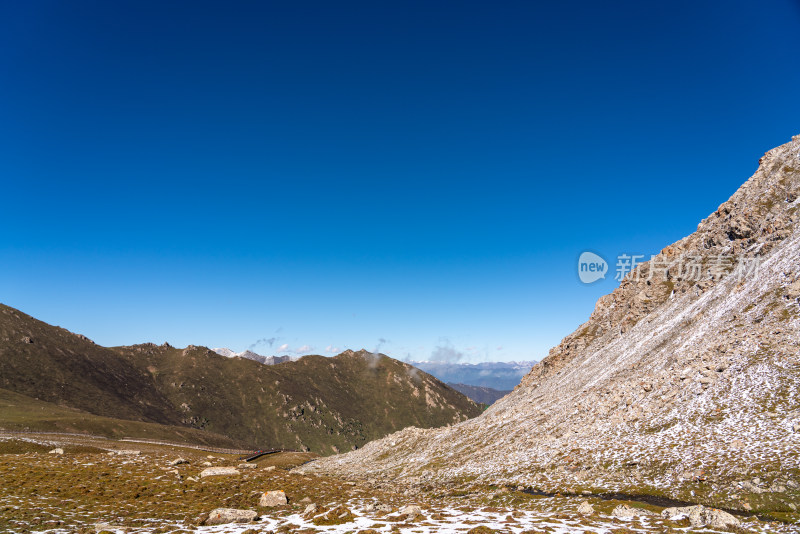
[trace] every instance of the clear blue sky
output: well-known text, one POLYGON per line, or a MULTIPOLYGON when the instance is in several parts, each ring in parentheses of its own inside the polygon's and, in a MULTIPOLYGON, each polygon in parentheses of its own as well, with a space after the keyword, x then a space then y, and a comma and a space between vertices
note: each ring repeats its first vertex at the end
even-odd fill
POLYGON ((611 278, 586 287, 577 281, 576 262, 581 251, 651 254, 687 234, 752 174, 762 153, 800 133, 800 8, 797 0, 690 2, 250 2, 34 1, 0 3, 0 301, 109 345, 154 341, 245 349, 252 345, 261 353, 367 347, 401 358, 426 359, 443 354, 468 361, 538 359, 589 316, 597 298, 615 287, 611 278))

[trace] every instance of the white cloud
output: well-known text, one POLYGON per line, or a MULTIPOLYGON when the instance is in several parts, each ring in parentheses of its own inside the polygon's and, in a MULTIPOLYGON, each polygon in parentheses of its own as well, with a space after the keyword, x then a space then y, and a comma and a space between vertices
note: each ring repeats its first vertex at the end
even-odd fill
POLYGON ((297 353, 303 353, 312 351, 313 349, 314 348, 307 344, 299 347, 294 351, 297 353))
POLYGON ((443 362, 454 363, 464 358, 464 353, 454 348, 450 341, 446 338, 441 338, 439 345, 435 347, 430 356, 430 360, 436 362, 443 362))
POLYGON ((341 350, 337 347, 332 345, 328 345, 325 350, 328 353, 339 353, 340 351, 341 350))
POLYGON ((284 352, 288 351, 289 347, 289 345, 287 344, 283 344, 278 348, 278 352, 284 352))

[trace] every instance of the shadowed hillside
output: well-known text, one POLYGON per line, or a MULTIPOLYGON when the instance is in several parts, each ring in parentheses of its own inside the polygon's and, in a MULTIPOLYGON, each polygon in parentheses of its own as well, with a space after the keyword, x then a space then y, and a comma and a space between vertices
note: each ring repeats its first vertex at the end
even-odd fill
POLYGON ((323 454, 349 450, 407 426, 427 428, 457 423, 481 413, 477 404, 427 374, 394 359, 364 351, 347 351, 333 358, 308 356, 296 361, 269 366, 248 359, 223 357, 204 347, 192 346, 182 349, 151 344, 110 348, 98 346, 83 336, 46 324, 7 306, 0 306, 0 384, 9 407, 0 414, 0 428, 89 431, 119 437, 127 431, 136 436, 158 434, 160 440, 172 435, 177 439, 237 443, 243 446, 306 449, 323 454), (154 427, 100 421, 95 415, 116 421, 168 425, 156 431, 154 427))

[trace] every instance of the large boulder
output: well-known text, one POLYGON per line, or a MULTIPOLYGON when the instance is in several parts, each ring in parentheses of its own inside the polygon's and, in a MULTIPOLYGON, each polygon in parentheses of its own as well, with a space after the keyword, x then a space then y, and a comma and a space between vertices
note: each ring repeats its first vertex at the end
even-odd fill
POLYGON ((706 526, 714 528, 726 528, 739 525, 741 521, 734 516, 724 511, 711 508, 707 508, 701 505, 696 506, 667 508, 662 511, 662 517, 670 519, 679 519, 687 516, 692 527, 701 527, 706 526))
POLYGON ((288 501, 284 491, 280 490, 275 490, 273 491, 268 491, 262 494, 259 501, 259 506, 264 507, 272 507, 285 505, 288 501))
POLYGON ((210 476, 221 476, 240 475, 239 471, 234 467, 211 467, 205 469, 200 473, 200 477, 202 478, 210 476))
POLYGON ((209 513, 209 517, 204 521, 205 525, 216 525, 230 523, 248 523, 256 519, 258 515, 255 511, 239 509, 219 508, 213 510, 209 513))

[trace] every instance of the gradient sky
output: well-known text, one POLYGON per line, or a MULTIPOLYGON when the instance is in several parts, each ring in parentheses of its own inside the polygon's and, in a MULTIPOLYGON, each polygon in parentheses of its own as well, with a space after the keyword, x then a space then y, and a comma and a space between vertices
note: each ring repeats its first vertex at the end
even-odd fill
POLYGON ((798 0, 633 2, 248 2, 52 1, 0 2, 0 301, 110 346, 150 341, 253 349, 263 354, 375 349, 403 359, 537 360, 588 317, 597 298, 616 286, 611 277, 587 287, 577 280, 576 259, 583 250, 597 251, 611 261, 620 253, 652 254, 689 233, 755 171, 760 155, 800 133, 800 9, 798 0))

